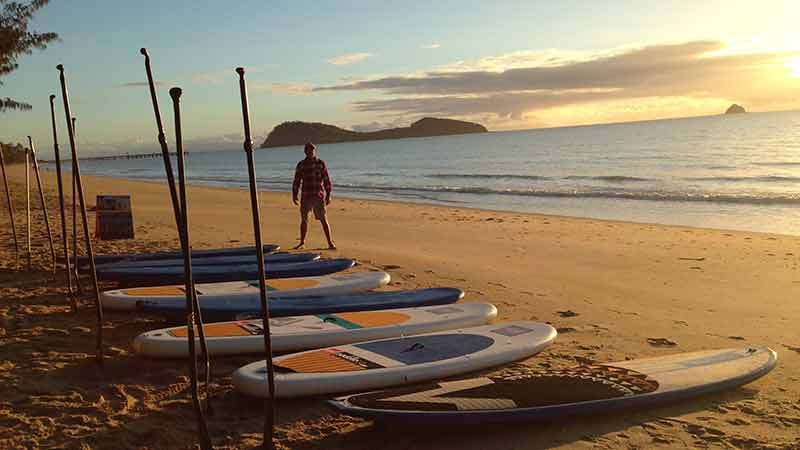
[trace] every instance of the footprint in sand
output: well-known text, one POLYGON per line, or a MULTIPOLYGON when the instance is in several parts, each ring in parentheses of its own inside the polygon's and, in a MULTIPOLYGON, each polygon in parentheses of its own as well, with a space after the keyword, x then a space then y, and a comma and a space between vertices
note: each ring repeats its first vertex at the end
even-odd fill
POLYGON ((647 342, 652 346, 657 347, 673 347, 678 345, 677 343, 668 339, 664 338, 647 338, 647 342))
POLYGON ((792 346, 785 344, 783 344, 783 346, 790 350, 799 354, 800 354, 800 346, 792 346))

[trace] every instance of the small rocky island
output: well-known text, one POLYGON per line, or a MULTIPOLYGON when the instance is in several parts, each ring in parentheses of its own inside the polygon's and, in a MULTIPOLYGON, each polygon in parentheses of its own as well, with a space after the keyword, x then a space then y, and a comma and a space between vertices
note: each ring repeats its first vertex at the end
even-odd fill
POLYGON ((423 118, 406 127, 387 129, 369 132, 357 132, 322 123, 312 123, 297 121, 284 122, 274 128, 260 147, 262 148, 301 145, 310 141, 318 144, 361 141, 393 139, 476 133, 484 133, 488 131, 484 126, 476 123, 449 119, 433 118, 423 118))
POLYGON ((733 104, 726 110, 725 114, 738 114, 745 113, 746 111, 743 107, 737 104, 733 104))

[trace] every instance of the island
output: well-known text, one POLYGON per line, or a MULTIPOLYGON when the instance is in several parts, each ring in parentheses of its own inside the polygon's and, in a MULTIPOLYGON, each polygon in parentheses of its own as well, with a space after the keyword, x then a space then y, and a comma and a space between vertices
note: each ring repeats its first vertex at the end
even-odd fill
POLYGON ((743 107, 737 104, 733 104, 726 110, 725 114, 738 114, 745 113, 746 111, 743 107))
POLYGON ((299 121, 293 121, 281 123, 272 130, 260 147, 262 148, 301 145, 309 141, 318 144, 407 138, 414 137, 422 137, 489 132, 485 127, 477 123, 455 120, 429 117, 418 120, 409 126, 368 132, 357 132, 322 123, 311 123, 299 121))

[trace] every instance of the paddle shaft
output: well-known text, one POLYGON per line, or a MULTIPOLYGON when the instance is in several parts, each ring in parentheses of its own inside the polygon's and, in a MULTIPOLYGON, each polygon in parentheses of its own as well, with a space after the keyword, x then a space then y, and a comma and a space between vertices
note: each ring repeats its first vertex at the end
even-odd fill
POLYGON ((30 199, 30 193, 29 164, 30 149, 25 149, 25 178, 26 200, 26 232, 27 248, 28 270, 32 268, 31 239, 31 222, 30 199))
POLYGON ((64 200, 61 166, 60 151, 58 141, 54 102, 56 96, 51 94, 49 98, 50 102, 51 118, 53 133, 54 153, 56 164, 56 169, 59 199, 59 205, 61 222, 62 240, 64 254, 66 278, 68 292, 71 302, 73 312, 78 312, 77 301, 73 294, 71 265, 69 254, 66 222, 64 200))
POLYGON ((264 331, 264 344, 266 360, 268 389, 269 395, 265 405, 266 420, 264 430, 264 448, 274 449, 274 442, 275 402, 274 369, 272 361, 272 351, 265 269, 261 231, 260 215, 256 179, 249 112, 249 107, 244 68, 240 67, 235 70, 239 75, 239 81, 245 139, 243 145, 247 160, 254 234, 258 263, 258 271, 259 289, 262 318, 262 324, 264 331))
MULTIPOLYGON (((80 280, 78 266, 78 238, 77 223, 76 183, 76 175, 75 162, 73 159, 72 164, 72 223, 73 227, 72 234, 72 241, 73 257, 75 262, 74 267, 77 291, 81 292, 83 291, 80 280)), ((76 118, 72 116, 71 120, 73 133, 77 144, 76 118)))
POLYGON ((182 219, 181 207, 178 198, 172 166, 168 148, 164 132, 163 125, 152 73, 149 54, 145 48, 141 48, 140 52, 145 58, 145 67, 148 84, 158 132, 157 138, 161 148, 163 160, 176 222, 179 234, 181 233, 182 227, 181 223, 182 219))
MULTIPOLYGON (((185 154, 182 141, 182 130, 177 128, 181 125, 179 113, 181 91, 178 87, 177 96, 172 98, 175 106, 176 138, 180 138, 180 144, 176 143, 176 158, 178 165, 180 184, 180 209, 181 223, 177 225, 183 227, 179 232, 183 241, 183 245, 187 250, 189 268, 191 271, 192 261, 191 254, 192 250, 189 235, 186 190, 185 154)), ((190 279, 192 286, 187 292, 191 292, 191 299, 192 315, 196 326, 201 348, 201 357, 204 373, 206 397, 205 405, 209 415, 213 414, 211 403, 211 377, 210 358, 205 337, 205 331, 203 325, 202 314, 194 282, 193 275, 190 279)))
MULTIPOLYGON (((176 224, 183 251, 189 247, 187 216, 183 210, 185 206, 179 203, 171 161, 162 122, 149 55, 146 48, 140 48, 140 52, 145 58, 145 69, 158 132, 157 138, 161 148, 176 224)), ((194 320, 198 327, 201 349, 201 356, 204 363, 206 392, 206 406, 211 414, 210 391, 210 359, 202 326, 202 317, 196 292, 193 287, 187 294, 191 293, 191 305, 195 308, 194 320)), ((173 98, 173 105, 176 110, 176 118, 179 118, 179 100, 181 92, 178 87, 177 97, 173 98)), ((178 132, 176 129, 176 137, 178 132)))
MULTIPOLYGON (((195 319, 197 314, 195 302, 196 297, 192 275, 192 263, 191 248, 189 244, 188 221, 186 206, 185 174, 183 160, 183 150, 180 105, 181 88, 171 88, 170 93, 173 102, 174 116, 174 122, 176 138, 175 142, 177 155, 180 196, 181 219, 178 223, 184 260, 184 281, 186 297, 187 315, 187 335, 189 351, 191 384, 193 405, 197 415, 200 438, 200 446, 204 449, 211 449, 212 446, 202 405, 200 400, 197 367, 197 358, 195 338, 194 334, 195 328, 195 319)), ((198 323, 198 329, 202 330, 202 323, 198 323)))
POLYGON ((16 261, 18 264, 19 254, 19 247, 18 240, 15 223, 14 212, 13 206, 7 180, 5 165, 2 149, 0 149, 0 166, 2 170, 4 184, 11 225, 15 248, 16 261))
POLYGON ((103 366, 103 311, 101 303, 92 243, 89 233, 87 213, 84 196, 83 188, 80 175, 80 169, 78 159, 69 100, 67 85, 63 67, 60 63, 56 68, 59 70, 63 104, 65 115, 73 165, 74 175, 76 183, 77 194, 80 204, 82 222, 87 254, 90 268, 90 274, 93 286, 95 305, 97 313, 96 319, 96 354, 98 365, 103 366))
POLYGON ((56 256, 51 227, 50 224, 40 175, 38 163, 33 142, 31 136, 28 136, 29 144, 31 151, 33 162, 34 172, 36 177, 37 185, 39 191, 42 209, 50 246, 53 266, 52 271, 56 273, 56 256))

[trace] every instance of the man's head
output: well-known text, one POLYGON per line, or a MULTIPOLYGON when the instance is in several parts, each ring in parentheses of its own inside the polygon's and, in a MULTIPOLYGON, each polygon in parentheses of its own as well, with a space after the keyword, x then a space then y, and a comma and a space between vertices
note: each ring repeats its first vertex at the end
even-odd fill
POLYGON ((312 159, 315 155, 315 150, 316 148, 314 144, 310 142, 309 142, 305 144, 304 151, 307 157, 312 159))

